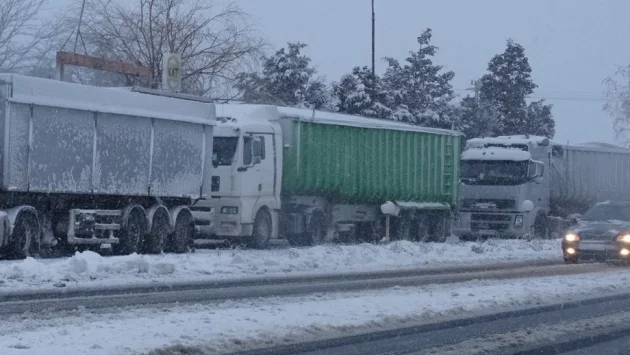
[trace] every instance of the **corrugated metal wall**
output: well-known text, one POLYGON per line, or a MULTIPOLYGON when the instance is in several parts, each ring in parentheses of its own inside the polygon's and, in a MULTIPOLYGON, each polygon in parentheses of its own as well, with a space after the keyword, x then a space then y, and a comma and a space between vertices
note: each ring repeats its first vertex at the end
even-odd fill
POLYGON ((460 136, 429 133, 355 127, 300 121, 296 119, 291 122, 292 133, 285 135, 291 139, 290 148, 285 152, 283 178, 283 193, 290 195, 311 195, 324 196, 333 201, 352 203, 382 203, 387 200, 400 201, 456 203, 458 195, 460 136))
POLYGON ((554 177, 552 181, 552 198, 555 203, 566 204, 587 204, 608 200, 630 200, 630 150, 618 149, 607 150, 602 148, 574 147, 564 147, 563 157, 554 156, 554 177))

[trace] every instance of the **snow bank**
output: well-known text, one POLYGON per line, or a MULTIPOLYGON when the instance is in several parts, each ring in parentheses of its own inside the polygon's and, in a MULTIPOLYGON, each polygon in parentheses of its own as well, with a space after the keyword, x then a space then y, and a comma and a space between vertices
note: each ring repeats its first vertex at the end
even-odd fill
POLYGON ((118 354, 137 354, 157 348, 179 348, 180 352, 155 352, 155 354, 213 354, 250 348, 278 346, 293 342, 352 335, 359 332, 384 330, 392 327, 431 322, 447 319, 553 303, 566 302, 584 297, 597 296, 629 290, 630 276, 625 270, 581 275, 493 281, 477 281, 455 284, 405 288, 401 287, 376 291, 327 294, 267 299, 253 299, 212 304, 146 308, 133 308, 91 311, 81 310, 60 313, 19 315, 0 319, 0 352, 4 355, 65 355, 69 353, 95 355, 118 354))
POLYGON ((27 259, 23 261, 0 261, 0 292, 21 289, 43 289, 59 287, 130 285, 150 282, 195 281, 262 276, 275 276, 386 270, 408 268, 435 267, 535 260, 562 260, 560 240, 545 241, 490 240, 482 243, 416 243, 400 241, 384 245, 363 244, 359 245, 327 245, 308 248, 293 248, 278 250, 201 250, 196 253, 181 255, 139 255, 104 257, 92 252, 77 253, 69 258, 45 260, 27 259))

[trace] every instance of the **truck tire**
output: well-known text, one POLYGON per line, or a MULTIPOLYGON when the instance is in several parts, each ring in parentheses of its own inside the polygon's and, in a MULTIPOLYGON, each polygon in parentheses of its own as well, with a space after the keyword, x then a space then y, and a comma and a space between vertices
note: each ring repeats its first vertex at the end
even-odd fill
POLYGON ((407 213, 403 213, 396 221, 396 226, 393 240, 399 240, 414 241, 415 239, 412 233, 412 223, 411 216, 407 213))
POLYGON ((192 214, 188 208, 183 208, 176 216, 173 227, 172 232, 167 240, 166 249, 169 252, 181 254, 188 252, 190 250, 190 246, 193 241, 194 231, 194 220, 192 214))
POLYGON ((416 219, 413 224, 413 233, 415 241, 426 243, 432 241, 429 228, 429 220, 428 216, 424 215, 418 215, 416 219))
POLYGON ((272 220, 270 215, 268 211, 262 208, 257 214, 254 222, 252 234, 251 239, 250 237, 247 244, 250 248, 259 249, 266 249, 269 245, 272 233, 272 220))
POLYGON ((167 208, 162 206, 156 209, 151 218, 151 227, 149 231, 145 236, 143 243, 142 252, 149 254, 161 254, 164 248, 164 245, 171 233, 170 217, 167 208))
POLYGON ((309 224, 307 227, 306 238, 307 236, 307 243, 310 245, 317 245, 322 244, 325 240, 326 234, 325 217, 320 213, 316 213, 311 216, 309 224))
POLYGON ((128 214, 127 220, 124 226, 120 231, 118 236, 119 240, 119 244, 112 244, 112 252, 117 255, 127 255, 138 252, 140 242, 147 232, 147 220, 145 212, 143 208, 139 206, 136 206, 131 208, 128 214))
POLYGON ((15 260, 19 260, 36 255, 39 247, 39 241, 40 229, 37 214, 30 211, 21 211, 17 218, 4 253, 6 259, 15 260))
POLYGON ((428 216, 429 220, 429 233, 431 241, 441 243, 445 242, 447 237, 447 213, 432 213, 428 216))

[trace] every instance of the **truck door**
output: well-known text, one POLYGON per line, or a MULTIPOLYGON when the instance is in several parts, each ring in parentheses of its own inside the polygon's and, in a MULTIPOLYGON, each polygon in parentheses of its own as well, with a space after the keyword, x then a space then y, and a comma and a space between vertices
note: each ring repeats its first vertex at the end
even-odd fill
POLYGON ((243 196, 274 196, 274 173, 273 150, 272 146, 273 140, 272 134, 253 134, 244 136, 243 147, 243 165, 249 168, 242 172, 242 190, 243 196))

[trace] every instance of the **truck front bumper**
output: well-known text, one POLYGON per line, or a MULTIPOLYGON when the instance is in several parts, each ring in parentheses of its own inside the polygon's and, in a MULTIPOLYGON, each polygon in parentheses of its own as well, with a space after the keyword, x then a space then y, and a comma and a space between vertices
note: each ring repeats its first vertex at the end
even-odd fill
POLYGON ((513 238, 518 238, 527 237, 531 230, 524 215, 520 213, 508 213, 484 211, 462 211, 459 215, 454 225, 453 233, 463 239, 474 239, 482 237, 513 238))

